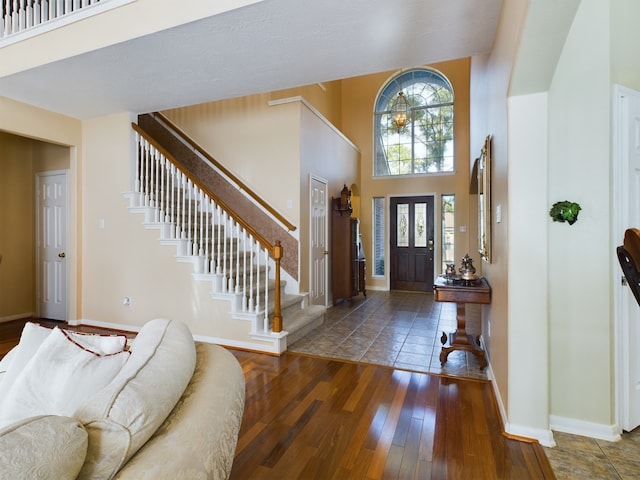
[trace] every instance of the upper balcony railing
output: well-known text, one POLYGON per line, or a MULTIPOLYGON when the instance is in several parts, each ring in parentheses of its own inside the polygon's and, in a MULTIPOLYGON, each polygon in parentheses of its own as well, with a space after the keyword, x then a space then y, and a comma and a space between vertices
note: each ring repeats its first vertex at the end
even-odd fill
POLYGON ((124 4, 129 3, 136 0, 0 0, 0 46, 4 46, 15 41, 50 30, 124 4))

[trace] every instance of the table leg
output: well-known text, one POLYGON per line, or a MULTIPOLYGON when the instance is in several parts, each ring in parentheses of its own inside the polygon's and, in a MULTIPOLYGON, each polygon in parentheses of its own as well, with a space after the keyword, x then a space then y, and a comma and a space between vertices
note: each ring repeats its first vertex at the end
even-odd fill
POLYGON ((446 363, 449 353, 455 350, 461 350, 468 351, 474 354, 479 364, 481 370, 488 366, 484 350, 480 347, 479 336, 474 339, 472 335, 469 335, 466 331, 466 307, 465 303, 457 303, 457 330, 447 335, 444 331, 440 341, 443 345, 439 358, 442 366, 446 363), (445 346, 448 341, 449 346, 445 346))

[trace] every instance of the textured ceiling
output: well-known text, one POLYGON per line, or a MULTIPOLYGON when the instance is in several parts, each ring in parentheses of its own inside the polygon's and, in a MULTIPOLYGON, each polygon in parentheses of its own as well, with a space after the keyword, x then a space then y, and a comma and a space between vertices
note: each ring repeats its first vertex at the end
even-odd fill
POLYGON ((481 54, 491 50, 503 0, 266 0, 252 5, 153 34, 0 78, 0 95, 81 119, 125 111, 139 113, 270 91, 481 54))

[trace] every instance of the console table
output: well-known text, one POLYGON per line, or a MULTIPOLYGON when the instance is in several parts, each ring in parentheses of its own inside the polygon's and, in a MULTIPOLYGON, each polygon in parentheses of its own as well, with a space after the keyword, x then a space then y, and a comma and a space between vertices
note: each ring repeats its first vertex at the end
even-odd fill
POLYGON ((491 297, 491 289, 486 279, 482 277, 472 282, 468 282, 456 280, 448 281, 442 277, 438 277, 433 285, 435 301, 456 303, 457 309, 457 331, 448 334, 444 332, 441 338, 443 346, 439 357, 442 365, 446 363, 449 353, 455 350, 462 350, 470 352, 475 355, 481 370, 488 366, 484 350, 480 347, 479 335, 474 338, 466 330, 466 303, 489 304, 491 297))

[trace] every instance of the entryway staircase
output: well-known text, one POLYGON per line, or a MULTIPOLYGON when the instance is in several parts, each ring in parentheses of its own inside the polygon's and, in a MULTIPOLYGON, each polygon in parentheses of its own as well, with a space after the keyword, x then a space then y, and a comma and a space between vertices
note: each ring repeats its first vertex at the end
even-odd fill
MULTIPOLYGON (((287 288, 287 280, 280 280, 278 253, 283 251, 279 240, 272 246, 260 238, 260 234, 251 225, 243 225, 242 219, 204 185, 183 169, 179 162, 146 132, 133 123, 137 146, 134 191, 126 193, 130 212, 144 215, 144 228, 159 230, 159 241, 165 245, 176 245, 176 261, 193 263, 193 280, 211 283, 211 301, 226 301, 230 305, 228 321, 250 321, 250 326, 247 330, 247 342, 255 341, 255 349, 280 354, 291 344, 323 323, 326 307, 309 304, 307 294, 297 292, 297 285, 287 288), (275 318, 282 318, 282 327, 280 332, 275 318)), ((180 137, 175 132, 171 132, 175 139, 180 137)), ((284 229, 282 235, 290 235, 284 229)))

